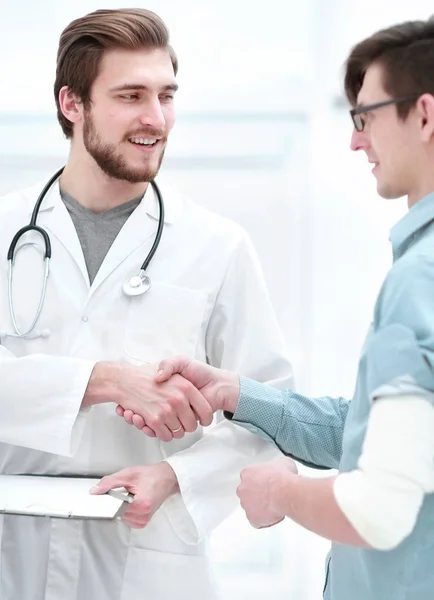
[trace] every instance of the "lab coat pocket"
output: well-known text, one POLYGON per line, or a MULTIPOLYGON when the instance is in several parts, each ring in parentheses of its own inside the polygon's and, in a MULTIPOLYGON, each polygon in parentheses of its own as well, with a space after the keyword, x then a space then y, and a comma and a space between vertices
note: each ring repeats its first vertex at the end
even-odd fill
POLYGON ((124 579, 121 596, 121 600, 166 600, 171 597, 180 600, 210 600, 217 599, 216 585, 211 574, 207 558, 203 556, 170 553, 134 547, 129 547, 124 579))
POLYGON ((179 354, 194 355, 202 328, 207 299, 207 294, 203 291, 187 289, 164 283, 154 283, 148 293, 141 296, 132 297, 127 318, 124 343, 124 350, 127 360, 136 364, 151 363, 179 354))

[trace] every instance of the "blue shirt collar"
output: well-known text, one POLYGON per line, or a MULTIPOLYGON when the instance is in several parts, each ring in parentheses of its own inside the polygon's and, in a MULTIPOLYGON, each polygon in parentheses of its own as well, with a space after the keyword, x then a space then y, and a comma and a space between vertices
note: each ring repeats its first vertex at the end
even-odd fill
POLYGON ((434 192, 424 197, 413 206, 411 208, 406 215, 399 220, 390 231, 390 240, 392 244, 394 261, 404 254, 410 243, 418 238, 421 231, 427 225, 434 220, 434 192))

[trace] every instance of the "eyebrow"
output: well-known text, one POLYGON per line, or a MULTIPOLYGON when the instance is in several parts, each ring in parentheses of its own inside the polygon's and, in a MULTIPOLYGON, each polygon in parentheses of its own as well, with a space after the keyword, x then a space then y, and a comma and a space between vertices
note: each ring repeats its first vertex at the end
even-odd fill
MULTIPOLYGON (((150 87, 143 84, 133 83, 126 83, 119 86, 114 87, 109 90, 111 92, 115 92, 131 90, 150 91, 150 87)), ((176 92, 179 86, 175 83, 163 86, 162 91, 171 91, 176 92)))

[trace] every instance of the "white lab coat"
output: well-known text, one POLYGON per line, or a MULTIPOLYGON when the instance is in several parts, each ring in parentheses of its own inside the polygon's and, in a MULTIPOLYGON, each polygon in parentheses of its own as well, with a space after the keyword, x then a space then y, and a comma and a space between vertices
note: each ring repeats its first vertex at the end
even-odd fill
MULTIPOLYGON (((164 503, 145 529, 135 530, 119 522, 82 521, 0 515, 0 600, 164 600, 171 597, 201 600, 217 597, 205 555, 203 538, 237 506, 235 491, 242 466, 269 458, 277 451, 268 443, 224 420, 204 435, 202 428, 180 440, 164 443, 147 437, 115 415, 115 404, 103 404, 78 412, 95 360, 127 361, 139 365, 182 353, 281 387, 291 386, 292 372, 254 251, 246 234, 235 224, 201 208, 162 184, 166 210, 165 227, 160 246, 148 270, 153 283, 149 293, 129 299, 121 291, 122 282, 136 273, 154 240, 158 220, 158 205, 151 188, 117 236, 91 287, 77 233, 55 185, 44 201, 38 221, 50 234, 52 246, 51 269, 45 303, 37 330, 49 329, 50 337, 31 340, 2 337, 0 351, 0 473, 63 474, 100 477, 129 466, 155 463, 167 458, 177 474, 181 492, 164 503)), ((8 309, 6 253, 12 237, 28 220, 43 184, 0 199, 0 331, 13 331, 8 309)), ((43 277, 42 255, 29 247, 17 254, 13 284, 13 298, 19 325, 26 328, 35 314, 43 277)), ((42 239, 30 232, 22 241, 34 241, 42 248, 42 239)))

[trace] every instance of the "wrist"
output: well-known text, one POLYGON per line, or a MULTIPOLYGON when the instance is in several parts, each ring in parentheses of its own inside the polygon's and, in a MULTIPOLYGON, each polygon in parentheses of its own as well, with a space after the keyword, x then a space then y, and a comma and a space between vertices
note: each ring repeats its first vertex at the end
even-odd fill
POLYGON ((271 482, 270 489, 270 502, 274 510, 279 514, 287 516, 290 511, 288 507, 296 495, 295 491, 300 479, 300 475, 289 472, 282 473, 271 482))
POLYGON ((106 361, 102 361, 95 364, 90 377, 83 400, 82 407, 109 402, 120 403, 121 397, 121 393, 119 385, 119 381, 121 377, 121 371, 128 365, 123 365, 119 363, 106 361))
POLYGON ((165 484, 165 490, 167 493, 167 497, 179 492, 180 490, 177 477, 175 472, 171 466, 167 461, 160 462, 160 467, 162 471, 162 478, 165 484))
POLYGON ((219 383, 218 391, 217 392, 218 404, 221 410, 232 413, 235 413, 238 404, 240 393, 240 380, 239 375, 230 371, 223 371, 224 378, 219 383))

